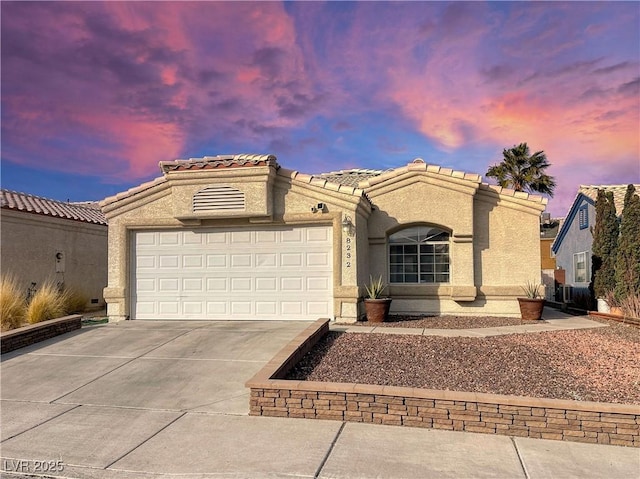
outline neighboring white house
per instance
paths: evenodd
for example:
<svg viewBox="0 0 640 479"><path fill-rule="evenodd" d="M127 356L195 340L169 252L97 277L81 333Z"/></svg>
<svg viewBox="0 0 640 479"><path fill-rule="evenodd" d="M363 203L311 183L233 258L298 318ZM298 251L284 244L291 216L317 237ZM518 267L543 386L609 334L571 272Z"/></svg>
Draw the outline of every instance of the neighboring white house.
<svg viewBox="0 0 640 479"><path fill-rule="evenodd" d="M591 261L593 237L592 232L596 219L595 206L598 190L601 189L613 193L616 213L619 217L622 212L624 199L628 185L598 185L580 186L575 199L569 210L557 236L552 245L552 251L556 259L556 267L565 270L565 284L578 289L587 289L591 279ZM634 184L636 190L640 189L640 184Z"/></svg>
<svg viewBox="0 0 640 479"><path fill-rule="evenodd" d="M89 308L104 308L103 290L107 282L107 222L97 203L93 202L75 203L63 202L3 189L0 195L1 234L0 239L1 264L2 274L14 276L26 296L48 280L58 285L72 288L87 296Z"/></svg>
<svg viewBox="0 0 640 479"><path fill-rule="evenodd" d="M230 155L161 162L162 177L105 200L100 204L109 222L109 283L104 293L111 322L128 319L313 319L325 317L354 321L362 314L362 297L368 278L380 276L389 284L387 292L393 299L392 312L404 312L469 315L520 315L516 298L527 281L540 282L539 216L547 199L481 183L481 176L425 163L420 159L389 171L351 170L315 175L304 174L280 167L273 155Z"/></svg>

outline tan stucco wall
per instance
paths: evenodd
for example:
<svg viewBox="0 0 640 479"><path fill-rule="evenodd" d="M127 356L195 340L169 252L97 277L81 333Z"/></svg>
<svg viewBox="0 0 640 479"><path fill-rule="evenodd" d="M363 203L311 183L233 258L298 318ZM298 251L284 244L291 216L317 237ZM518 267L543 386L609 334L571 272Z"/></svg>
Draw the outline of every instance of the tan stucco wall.
<svg viewBox="0 0 640 479"><path fill-rule="evenodd" d="M543 204L499 194L495 190L476 182L453 178L441 178L428 172L409 171L384 185L366 191L375 207L369 222L370 268L374 275L380 275L388 281L388 236L399 229L420 224L440 227L451 232L450 248L451 280L446 284L392 284L389 289L392 299L391 311L399 313L425 313L470 315L483 314L513 316L520 315L516 297L522 295L521 287L528 281L540 283L539 217Z"/></svg>
<svg viewBox="0 0 640 479"><path fill-rule="evenodd" d="M12 274L19 282L21 288L26 293L32 282L38 287L48 280L58 283L62 283L85 294L89 300L87 307L99 308L104 306L103 289L107 282L107 227L103 226L47 216L2 209L0 213L1 217L1 240L0 245L2 274ZM63 257L59 262L56 258L56 253L62 253ZM98 302L91 303L92 299Z"/></svg>
<svg viewBox="0 0 640 479"><path fill-rule="evenodd" d="M358 264L363 263L358 258L355 247L351 252L352 258L348 268L345 250L346 240L341 224L345 213L353 219L369 213L361 197L323 188L318 185L295 180L287 170L280 171L276 174L271 167L246 167L223 171L204 170L166 175L167 181L118 202L110 204L103 208L109 221L109 282L105 294L108 304L108 312L111 322L126 319L130 314L129 268L131 251L130 241L131 231L143 229L184 228L226 228L234 226L324 225L333 227L334 255L333 274L334 316L347 321L356 320L358 299ZM192 214L189 210L192 196L205 185L219 182L231 185L246 193L247 211L227 214L217 212ZM322 211L313 212L311 207L317 207L318 203L325 203Z"/></svg>
<svg viewBox="0 0 640 479"><path fill-rule="evenodd" d="M105 290L110 320L123 320L130 314L129 284L130 244L131 231L140 229L232 227L236 226L327 225L333 228L334 255L333 272L334 317L351 322L362 315L361 300L370 275L388 280L388 235L402 228L420 224L438 226L450 231L451 282L443 285L391 285L388 290L393 299L392 312L399 312L514 316L519 314L516 297L522 295L521 286L528 281L540 282L539 215L545 203L482 185L478 176L451 171L440 173L438 168L415 163L364 184L366 195L291 171L270 166L172 172L165 175L165 180L103 204L103 209L109 221L109 285ZM228 184L246 193L247 211L230 214L216 212L195 214L190 211L192 195L205 186L219 183ZM353 226L349 234L343 233L342 222L348 216ZM326 206L321 211L311 211L319 202Z"/></svg>

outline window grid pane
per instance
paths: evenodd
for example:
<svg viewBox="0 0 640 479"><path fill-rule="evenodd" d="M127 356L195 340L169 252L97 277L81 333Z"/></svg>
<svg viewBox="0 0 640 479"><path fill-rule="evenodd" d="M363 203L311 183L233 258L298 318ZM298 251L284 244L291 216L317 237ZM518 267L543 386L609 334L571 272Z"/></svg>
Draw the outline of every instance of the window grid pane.
<svg viewBox="0 0 640 479"><path fill-rule="evenodd" d="M416 227L398 232L390 237L390 244L389 251L390 283L449 283L450 277L449 234L436 228Z"/></svg>

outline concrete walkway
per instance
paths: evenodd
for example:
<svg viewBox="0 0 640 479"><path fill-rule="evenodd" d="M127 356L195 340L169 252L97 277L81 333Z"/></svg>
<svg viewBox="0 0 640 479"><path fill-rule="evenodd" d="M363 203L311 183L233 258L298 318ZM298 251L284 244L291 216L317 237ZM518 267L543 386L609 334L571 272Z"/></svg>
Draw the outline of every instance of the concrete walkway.
<svg viewBox="0 0 640 479"><path fill-rule="evenodd" d="M454 478L638 478L640 474L640 451L631 448L529 439L392 426L248 416L248 393L243 384L309 322L154 322L132 321L91 327L1 357L1 477L12 478L34 473L52 477L145 479L152 478Z"/></svg>
<svg viewBox="0 0 640 479"><path fill-rule="evenodd" d="M486 337L513 334L529 333L608 327L603 323L592 320L585 316L573 316L545 307L543 314L542 322L533 321L529 324L512 326L505 326L485 328L457 329L407 328L380 326L367 326L336 324L331 324L330 329L334 331L369 333L398 334L455 337Z"/></svg>

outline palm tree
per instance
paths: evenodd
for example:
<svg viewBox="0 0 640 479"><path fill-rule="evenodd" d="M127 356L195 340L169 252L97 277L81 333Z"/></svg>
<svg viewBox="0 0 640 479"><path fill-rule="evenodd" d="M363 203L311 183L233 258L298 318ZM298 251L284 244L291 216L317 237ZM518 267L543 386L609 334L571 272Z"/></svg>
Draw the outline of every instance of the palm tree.
<svg viewBox="0 0 640 479"><path fill-rule="evenodd" d="M527 143L522 143L509 149L503 149L503 161L496 165L490 167L486 174L487 177L491 177L496 179L499 186L507 188L511 188L517 191L537 192L547 194L552 197L556 184L554 178L546 174L545 171L550 165L543 150L531 154Z"/></svg>

